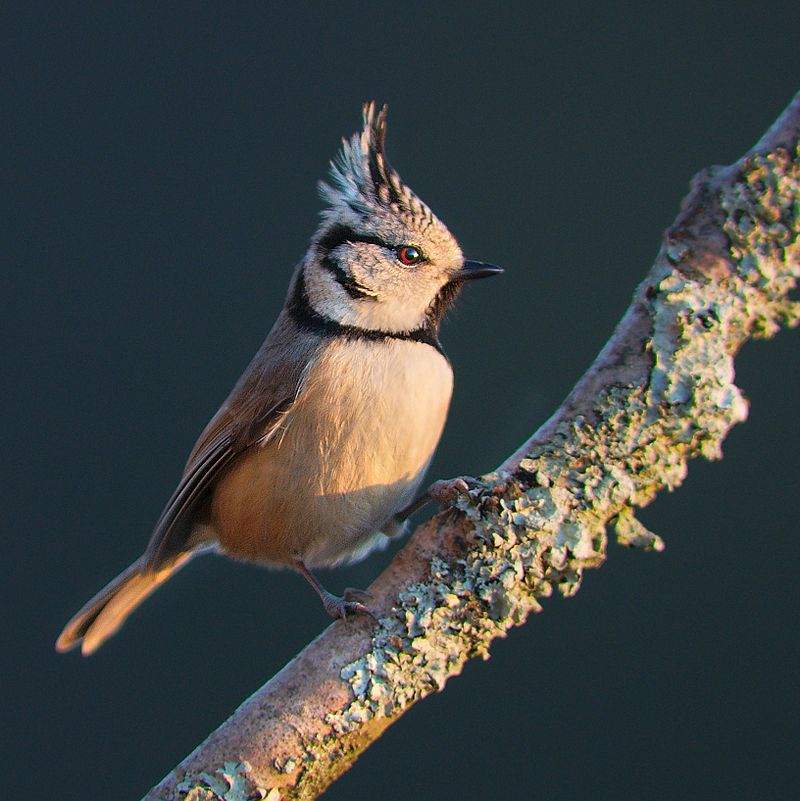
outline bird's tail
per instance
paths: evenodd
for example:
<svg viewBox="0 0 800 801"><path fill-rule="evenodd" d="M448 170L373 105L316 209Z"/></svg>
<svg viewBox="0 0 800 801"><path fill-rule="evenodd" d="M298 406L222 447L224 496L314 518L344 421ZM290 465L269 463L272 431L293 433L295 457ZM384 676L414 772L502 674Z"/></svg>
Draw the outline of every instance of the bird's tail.
<svg viewBox="0 0 800 801"><path fill-rule="evenodd" d="M187 562L196 552L190 551L180 554L174 561L155 570L146 570L143 557L132 564L92 598L82 608L67 624L56 642L56 650L61 653L70 650L80 644L83 656L90 655L118 630L130 613L162 583Z"/></svg>

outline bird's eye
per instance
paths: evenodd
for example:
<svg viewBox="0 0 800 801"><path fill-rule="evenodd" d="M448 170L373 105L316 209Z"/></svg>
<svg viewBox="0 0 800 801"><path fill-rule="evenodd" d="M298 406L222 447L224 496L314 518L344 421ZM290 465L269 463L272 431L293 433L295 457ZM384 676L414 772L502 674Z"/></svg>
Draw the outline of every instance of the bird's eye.
<svg viewBox="0 0 800 801"><path fill-rule="evenodd" d="M407 266L411 266L420 262L423 258L421 251L413 246L405 245L397 248L397 257L401 263Z"/></svg>

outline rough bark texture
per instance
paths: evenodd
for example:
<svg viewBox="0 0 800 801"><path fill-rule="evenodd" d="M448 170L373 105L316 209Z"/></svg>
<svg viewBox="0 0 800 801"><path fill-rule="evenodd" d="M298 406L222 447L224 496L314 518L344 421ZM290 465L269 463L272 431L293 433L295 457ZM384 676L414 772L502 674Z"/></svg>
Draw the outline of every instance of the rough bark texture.
<svg viewBox="0 0 800 801"><path fill-rule="evenodd" d="M733 382L733 357L748 338L773 336L781 325L797 324L800 308L788 295L800 273L800 94L756 146L733 167L708 169L696 176L678 218L665 235L660 253L606 347L554 416L508 460L452 508L425 522L369 590L380 624L363 617L332 624L147 795L146 800L314 799L356 760L359 754L413 703L440 688L472 657L486 655L491 641L541 608L538 599L557 592L569 597L577 592L584 569L604 563L608 526L625 545L661 549L661 541L635 519L633 508L649 503L661 489L680 486L690 458L701 455L714 460L730 427L746 418L748 405Z"/></svg>

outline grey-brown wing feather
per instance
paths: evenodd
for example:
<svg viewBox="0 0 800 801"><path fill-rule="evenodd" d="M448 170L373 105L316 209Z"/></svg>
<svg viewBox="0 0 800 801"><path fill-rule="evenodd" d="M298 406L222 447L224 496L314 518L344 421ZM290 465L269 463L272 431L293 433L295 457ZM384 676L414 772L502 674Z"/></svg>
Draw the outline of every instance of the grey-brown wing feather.
<svg viewBox="0 0 800 801"><path fill-rule="evenodd" d="M292 404L297 396L305 369L314 356L320 342L319 338L300 331L286 314L282 313L266 340L226 400L200 436L190 455L181 480L157 522L144 556L145 570L156 570L190 548L195 513L224 469L239 455L256 443Z"/></svg>

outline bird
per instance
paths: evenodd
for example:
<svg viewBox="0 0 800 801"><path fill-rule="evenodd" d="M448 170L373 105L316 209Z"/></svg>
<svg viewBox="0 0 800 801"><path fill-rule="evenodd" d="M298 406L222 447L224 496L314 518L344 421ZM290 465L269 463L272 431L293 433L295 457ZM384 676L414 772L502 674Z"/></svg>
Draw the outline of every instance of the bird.
<svg viewBox="0 0 800 801"><path fill-rule="evenodd" d="M387 106L369 102L362 106L363 129L343 142L330 167L329 180L318 184L324 207L307 251L292 274L285 303L260 349L194 445L178 485L158 519L144 554L87 602L67 624L55 643L59 653L80 646L84 656L92 653L118 630L130 613L160 585L197 555L214 551L239 560L295 570L308 581L333 619L369 612L366 593L352 590L339 597L325 590L311 570L356 562L404 531L408 511L421 505L413 502L441 436L451 399L454 373L438 337L442 320L465 282L502 273L498 266L465 259L455 237L389 164L385 154ZM422 498L448 499L466 488L463 479L435 483Z"/></svg>

